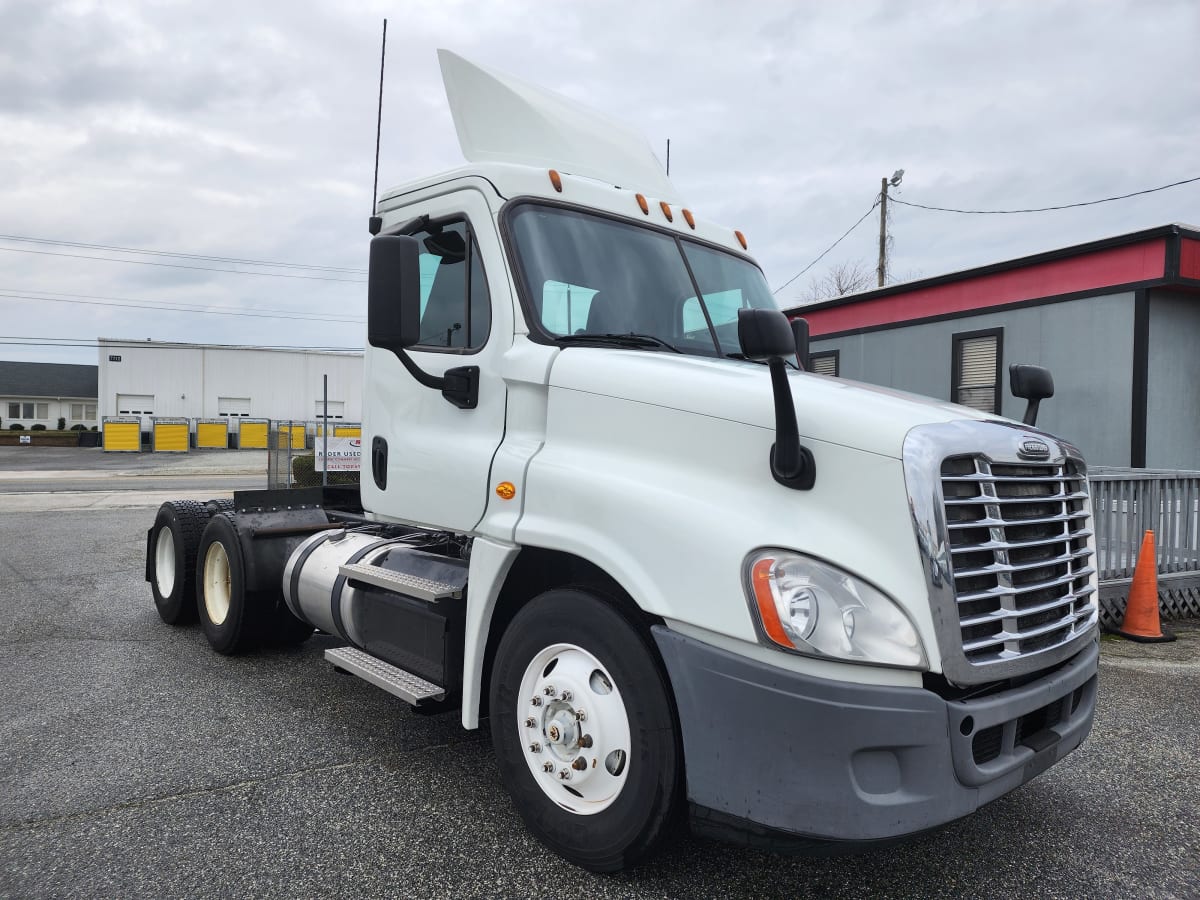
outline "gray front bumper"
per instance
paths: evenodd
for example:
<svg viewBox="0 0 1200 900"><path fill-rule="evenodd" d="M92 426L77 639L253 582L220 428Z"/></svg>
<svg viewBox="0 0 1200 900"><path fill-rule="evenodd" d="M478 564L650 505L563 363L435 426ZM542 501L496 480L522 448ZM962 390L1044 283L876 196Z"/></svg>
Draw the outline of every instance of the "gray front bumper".
<svg viewBox="0 0 1200 900"><path fill-rule="evenodd" d="M941 825L967 814L1023 784L1078 747L1090 730L1095 707L1098 644L1091 642L1071 660L1040 679L976 700L948 701L926 689L865 685L810 677L756 662L657 626L652 630L672 682L682 730L688 791L695 824L714 830L843 842L886 841Z"/></svg>

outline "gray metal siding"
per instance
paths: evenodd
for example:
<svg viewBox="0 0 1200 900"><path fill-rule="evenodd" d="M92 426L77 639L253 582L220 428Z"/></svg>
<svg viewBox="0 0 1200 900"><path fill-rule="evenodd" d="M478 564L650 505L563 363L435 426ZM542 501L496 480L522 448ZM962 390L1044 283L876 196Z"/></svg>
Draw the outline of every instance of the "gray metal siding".
<svg viewBox="0 0 1200 900"><path fill-rule="evenodd" d="M1199 470L1200 466L1200 313L1200 296L1152 289L1149 300L1149 344L1148 367L1146 464L1150 468Z"/></svg>
<svg viewBox="0 0 1200 900"><path fill-rule="evenodd" d="M1001 414L1020 420L1026 404L1010 394L1006 370L1013 361L1047 366L1054 376L1056 397L1042 402L1037 425L1078 445L1091 464L1127 466L1130 460L1130 437L1133 295L1129 292L906 326L831 339L812 338L812 351L840 349L840 377L884 385L949 401L950 397L953 334L997 327L1004 328L1001 396Z"/></svg>

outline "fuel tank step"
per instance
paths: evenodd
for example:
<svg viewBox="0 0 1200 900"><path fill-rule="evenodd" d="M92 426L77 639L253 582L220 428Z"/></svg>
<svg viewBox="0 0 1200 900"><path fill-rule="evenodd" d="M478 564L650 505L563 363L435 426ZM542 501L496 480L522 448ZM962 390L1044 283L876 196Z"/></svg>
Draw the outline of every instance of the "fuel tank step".
<svg viewBox="0 0 1200 900"><path fill-rule="evenodd" d="M444 599L462 599L463 591L461 586L427 579L374 565L359 563L348 563L340 565L339 572L349 579L372 585L419 599L429 601Z"/></svg>
<svg viewBox="0 0 1200 900"><path fill-rule="evenodd" d="M445 696L444 688L350 646L325 650L325 659L335 667L355 675L415 706L424 700L442 700Z"/></svg>

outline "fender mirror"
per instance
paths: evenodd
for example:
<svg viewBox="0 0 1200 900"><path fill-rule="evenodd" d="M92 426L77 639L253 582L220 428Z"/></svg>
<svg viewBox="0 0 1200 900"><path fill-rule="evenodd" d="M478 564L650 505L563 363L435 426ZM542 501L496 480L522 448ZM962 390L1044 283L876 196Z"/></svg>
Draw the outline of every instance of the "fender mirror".
<svg viewBox="0 0 1200 900"><path fill-rule="evenodd" d="M771 377L776 419L776 441L771 449L769 463L772 476L782 485L799 490L811 490L815 481L815 462L810 451L800 444L794 404L784 358L797 353L798 342L792 325L781 311L769 309L739 309L738 314L738 335L743 355L749 359L767 363Z"/></svg>
<svg viewBox="0 0 1200 900"><path fill-rule="evenodd" d="M1028 400L1023 420L1024 424L1031 426L1035 425L1041 399L1053 397L1054 393L1053 379L1048 369L1038 366L1013 363L1009 366L1010 388L1013 396Z"/></svg>

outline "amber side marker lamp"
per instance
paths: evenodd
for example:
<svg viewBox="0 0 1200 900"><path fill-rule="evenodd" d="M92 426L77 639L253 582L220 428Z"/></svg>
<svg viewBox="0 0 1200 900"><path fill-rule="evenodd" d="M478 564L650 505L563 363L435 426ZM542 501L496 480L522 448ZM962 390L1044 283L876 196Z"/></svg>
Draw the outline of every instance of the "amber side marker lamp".
<svg viewBox="0 0 1200 900"><path fill-rule="evenodd" d="M550 169L548 172L550 181L557 192L562 192L563 190L561 176L556 170Z"/></svg>
<svg viewBox="0 0 1200 900"><path fill-rule="evenodd" d="M774 558L767 558L757 561L751 571L751 582L754 595L764 629L770 639L781 646L794 648L792 641L788 638L780 619L772 594L770 583L770 571L775 562Z"/></svg>
<svg viewBox="0 0 1200 900"><path fill-rule="evenodd" d="M649 215L649 207L648 202L644 195L639 193L635 195L638 204L641 210L645 214Z"/></svg>
<svg viewBox="0 0 1200 900"><path fill-rule="evenodd" d="M747 241L744 235L741 231L735 231L734 233L739 243L744 250L748 249Z"/></svg>
<svg viewBox="0 0 1200 900"><path fill-rule="evenodd" d="M505 481L498 484L495 489L496 494L503 500L510 500L514 498L516 493L516 488L511 482Z"/></svg>
<svg viewBox="0 0 1200 900"><path fill-rule="evenodd" d="M691 229L694 230L696 226L694 217L690 210L683 208L682 214L686 222Z"/></svg>
<svg viewBox="0 0 1200 900"><path fill-rule="evenodd" d="M661 209L668 222L673 222L673 214L670 205L664 201L660 202Z"/></svg>

